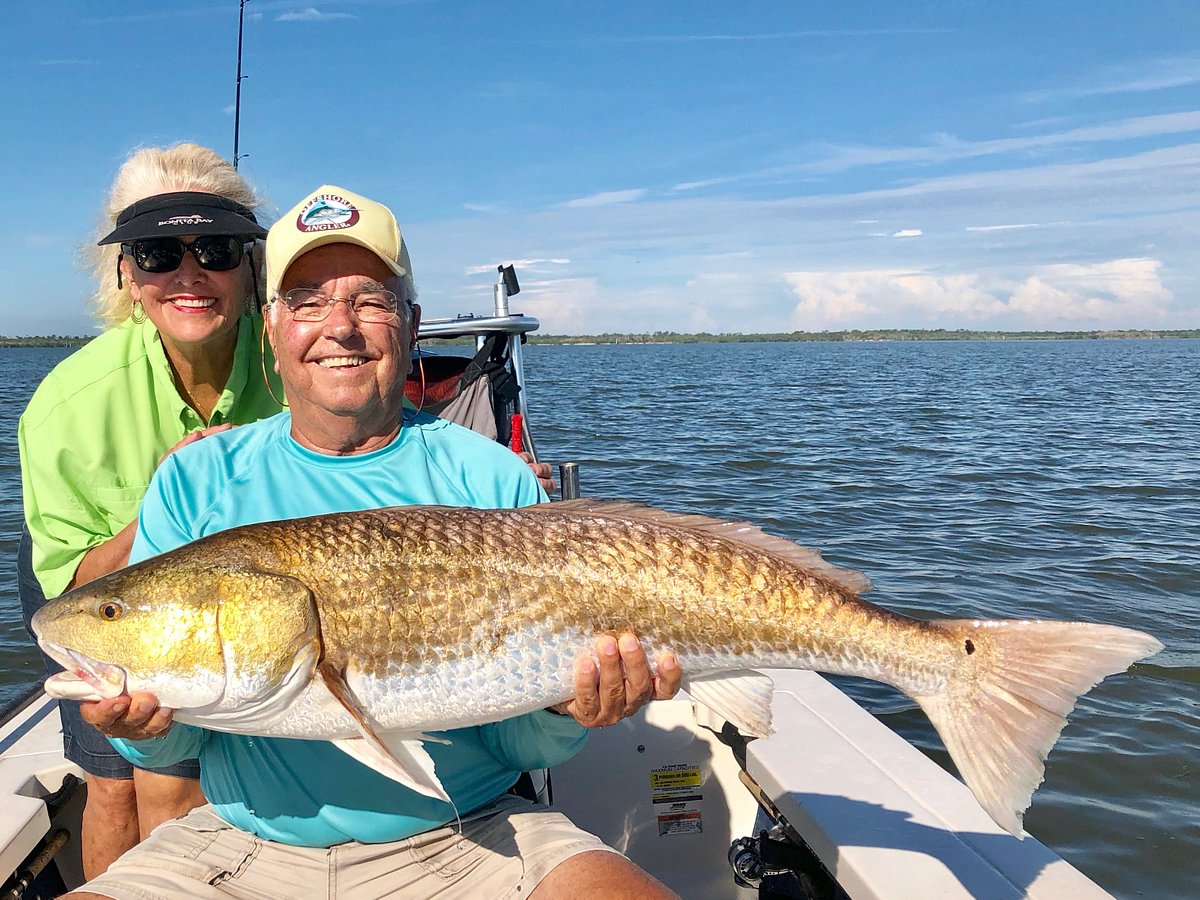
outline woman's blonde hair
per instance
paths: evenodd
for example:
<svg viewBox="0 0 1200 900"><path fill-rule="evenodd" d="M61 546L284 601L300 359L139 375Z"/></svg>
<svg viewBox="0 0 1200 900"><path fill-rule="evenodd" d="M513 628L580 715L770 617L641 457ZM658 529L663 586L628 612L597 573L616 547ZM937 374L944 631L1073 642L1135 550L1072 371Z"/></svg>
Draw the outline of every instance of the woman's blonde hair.
<svg viewBox="0 0 1200 900"><path fill-rule="evenodd" d="M199 191L219 195L257 211L264 204L253 188L238 172L230 162L211 149L192 143L183 143L164 148L143 148L132 153L116 175L94 236L82 250L95 275L96 291L91 300L95 313L105 328L116 326L131 314L132 300L127 283L118 288L117 269L120 246L115 244L97 246L96 242L112 231L121 212L133 203L158 194L180 191ZM251 264L257 264L260 255L256 255Z"/></svg>

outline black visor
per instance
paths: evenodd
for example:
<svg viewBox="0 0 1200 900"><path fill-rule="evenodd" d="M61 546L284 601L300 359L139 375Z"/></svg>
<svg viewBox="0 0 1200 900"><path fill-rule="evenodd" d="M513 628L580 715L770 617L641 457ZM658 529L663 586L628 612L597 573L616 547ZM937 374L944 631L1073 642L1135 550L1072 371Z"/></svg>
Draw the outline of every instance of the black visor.
<svg viewBox="0 0 1200 900"><path fill-rule="evenodd" d="M160 237L178 237L184 235L222 235L266 238L267 232L258 222L250 209L236 202L215 194L199 192L172 192L153 196L136 202L121 212L118 217L115 230L99 241L98 245L129 242L134 240Z"/></svg>

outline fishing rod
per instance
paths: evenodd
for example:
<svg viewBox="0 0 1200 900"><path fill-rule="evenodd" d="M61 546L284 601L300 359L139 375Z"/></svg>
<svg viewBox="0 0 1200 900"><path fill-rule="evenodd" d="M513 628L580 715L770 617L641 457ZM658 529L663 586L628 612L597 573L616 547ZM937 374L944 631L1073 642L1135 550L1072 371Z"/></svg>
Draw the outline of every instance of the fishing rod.
<svg viewBox="0 0 1200 900"><path fill-rule="evenodd" d="M240 109L241 83L245 76L242 75L242 60L244 9L246 4L250 0L240 0L239 7L239 21L237 51L236 84L235 95L233 156L232 161L236 171L239 160L244 157L239 154Z"/></svg>

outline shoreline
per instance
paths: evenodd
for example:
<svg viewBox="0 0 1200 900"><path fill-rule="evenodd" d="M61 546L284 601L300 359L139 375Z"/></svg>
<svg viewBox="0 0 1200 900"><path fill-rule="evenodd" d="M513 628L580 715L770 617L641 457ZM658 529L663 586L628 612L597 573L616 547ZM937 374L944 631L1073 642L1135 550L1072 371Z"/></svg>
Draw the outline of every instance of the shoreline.
<svg viewBox="0 0 1200 900"><path fill-rule="evenodd" d="M578 335L528 334L530 344L565 345L712 343L845 342L937 341L1071 340L1200 339L1200 329L1161 330L1149 329L1062 331L990 331L899 328L811 332L753 333L685 333L669 332ZM82 347L96 336L56 336L0 337L0 349L23 347Z"/></svg>

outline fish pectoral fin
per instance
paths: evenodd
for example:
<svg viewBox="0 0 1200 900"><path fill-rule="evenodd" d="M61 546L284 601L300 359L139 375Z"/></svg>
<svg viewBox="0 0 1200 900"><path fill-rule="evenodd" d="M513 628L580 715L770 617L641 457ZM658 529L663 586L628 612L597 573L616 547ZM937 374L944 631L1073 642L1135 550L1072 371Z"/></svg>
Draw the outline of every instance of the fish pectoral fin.
<svg viewBox="0 0 1200 900"><path fill-rule="evenodd" d="M448 802L452 802L434 771L434 763L423 747L419 736L388 733L385 739L373 734L371 738L350 738L333 741L335 746L362 764L420 794Z"/></svg>
<svg viewBox="0 0 1200 900"><path fill-rule="evenodd" d="M752 670L733 670L684 678L683 687L691 697L734 725L743 735L753 737L767 737L773 733L771 701L775 683L767 676Z"/></svg>
<svg viewBox="0 0 1200 900"><path fill-rule="evenodd" d="M331 694L352 718L362 736L334 741L334 745L353 758L383 775L423 795L451 802L435 772L432 760L422 746L423 734L386 733L382 736L354 694L343 670L325 658L317 667L317 674Z"/></svg>

